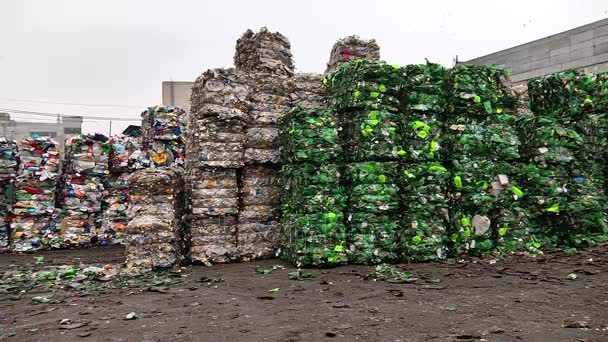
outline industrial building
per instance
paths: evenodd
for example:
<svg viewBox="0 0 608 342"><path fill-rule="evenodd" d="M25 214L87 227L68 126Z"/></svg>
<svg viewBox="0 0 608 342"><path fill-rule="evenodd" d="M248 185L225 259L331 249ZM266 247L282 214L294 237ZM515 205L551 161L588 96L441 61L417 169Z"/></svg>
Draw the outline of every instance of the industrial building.
<svg viewBox="0 0 608 342"><path fill-rule="evenodd" d="M68 136L81 133L83 120L82 116L73 116L57 115L56 122L25 122L12 119L8 113L0 113L0 135L10 140L16 140L34 135L43 136L49 136L61 142Z"/></svg>

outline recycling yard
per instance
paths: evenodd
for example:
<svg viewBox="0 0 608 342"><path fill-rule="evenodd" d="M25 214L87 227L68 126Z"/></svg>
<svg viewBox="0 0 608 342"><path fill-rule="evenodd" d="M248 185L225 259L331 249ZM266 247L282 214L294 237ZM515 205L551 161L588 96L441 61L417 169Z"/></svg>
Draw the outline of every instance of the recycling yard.
<svg viewBox="0 0 608 342"><path fill-rule="evenodd" d="M16 281L3 285L0 318L1 341L343 341L608 341L608 262L605 245L568 255L559 253L534 257L472 258L442 262L396 265L405 277L383 281L374 274L375 267L350 265L325 270L303 269L304 274L310 273L314 277L289 280L290 274L298 269L278 259L203 267L185 267L174 273L160 273L139 278L112 277L108 280ZM118 265L125 260L122 247L98 248L83 251L77 250L42 252L44 264L37 265L32 255L3 255L0 266L11 274L49 270L60 265ZM134 320L124 320L132 311L137 315Z"/></svg>

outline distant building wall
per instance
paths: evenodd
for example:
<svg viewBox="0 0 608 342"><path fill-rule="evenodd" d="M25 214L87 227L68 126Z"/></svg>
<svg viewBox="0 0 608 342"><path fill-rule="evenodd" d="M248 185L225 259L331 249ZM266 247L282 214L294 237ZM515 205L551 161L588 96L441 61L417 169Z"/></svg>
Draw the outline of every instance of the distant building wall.
<svg viewBox="0 0 608 342"><path fill-rule="evenodd" d="M599 21L521 45L467 61L462 63L473 64L496 64L500 67L511 70L511 81L516 84L527 81L529 79L569 69L581 69L592 72L608 70L608 18Z"/></svg>
<svg viewBox="0 0 608 342"><path fill-rule="evenodd" d="M190 107L190 100L191 90L194 82L180 81L163 81L162 84L162 103L165 105L172 105L177 106L189 111Z"/></svg>
<svg viewBox="0 0 608 342"><path fill-rule="evenodd" d="M35 134L42 136L50 136L62 143L68 136L82 133L82 128L83 118L79 116L59 116L56 122L22 122L11 119L10 114L4 113L0 113L0 134L10 140L17 140L22 138L29 137Z"/></svg>

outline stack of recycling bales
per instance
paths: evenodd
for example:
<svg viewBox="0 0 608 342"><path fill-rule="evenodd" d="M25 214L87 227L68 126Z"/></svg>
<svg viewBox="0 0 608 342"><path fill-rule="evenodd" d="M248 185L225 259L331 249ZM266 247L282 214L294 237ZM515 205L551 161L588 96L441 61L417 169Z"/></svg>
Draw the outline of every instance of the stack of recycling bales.
<svg viewBox="0 0 608 342"><path fill-rule="evenodd" d="M498 240L506 236L522 240L527 238L527 220L522 200L524 193L519 180L520 143L515 126L516 99L512 94L506 71L498 69L494 66L468 65L460 64L449 71L447 80L448 98L447 124L450 143L450 155L453 180L451 188L451 218L453 230L451 237L456 254L468 253L477 255L494 251Z"/></svg>
<svg viewBox="0 0 608 342"><path fill-rule="evenodd" d="M142 154L141 145L141 139L122 135L110 137L109 143L111 147L110 154L109 173L104 179L105 196L103 200L104 209L101 230L98 235L99 240L101 244L114 244L123 242L128 219L127 213L129 202L129 189L127 177L136 170L145 167L141 161Z"/></svg>
<svg viewBox="0 0 608 342"><path fill-rule="evenodd" d="M346 204L345 190L341 183L341 171L343 164L343 152L338 140L338 130L334 112L327 109L313 109L305 110L297 108L281 119L281 151L283 163L282 173L283 187L282 193L283 203L283 224L281 236L281 246L284 257L300 266L328 266L347 262L346 245L347 239L344 215Z"/></svg>
<svg viewBox="0 0 608 342"><path fill-rule="evenodd" d="M139 170L131 174L128 179L130 190L130 197L132 205L129 211L129 221L126 232L126 257L127 271L131 273L137 273L160 269L166 269L177 266L181 263L186 253L184 243L188 238L188 233L182 228L181 221L184 207L182 170L177 168L158 167Z"/></svg>
<svg viewBox="0 0 608 342"><path fill-rule="evenodd" d="M380 48L374 39L368 40L363 40L356 36L348 36L337 41L334 45L330 54L330 58L327 66L326 73L332 72L338 68L342 64L359 59L371 61L378 61L380 58Z"/></svg>
<svg viewBox="0 0 608 342"><path fill-rule="evenodd" d="M410 261L434 260L446 257L449 243L449 208L448 187L451 177L444 161L449 156L446 152L445 119L444 115L445 105L445 81L446 69L438 64L427 63L420 65L410 65L403 67L404 85L402 103L404 107L405 126L402 135L406 153L402 166L404 184L402 196L403 210L403 231L404 257Z"/></svg>
<svg viewBox="0 0 608 342"><path fill-rule="evenodd" d="M7 251L9 246L9 242L10 232L9 228L10 224L10 215L14 201L14 189L18 168L19 157L18 148L16 142L9 142L3 136L0 140L0 253Z"/></svg>
<svg viewBox="0 0 608 342"><path fill-rule="evenodd" d="M403 160L407 153L403 144L404 117L400 110L400 98L403 76L399 68L383 63L359 60L344 64L328 77L328 95L332 105L337 111L341 142L344 149L347 162L345 176L347 183L349 211L347 215L349 230L349 259L356 263L370 263L394 261L400 257L401 235L399 224L402 211L400 207L400 189L401 175L399 171L399 161Z"/></svg>
<svg viewBox="0 0 608 342"><path fill-rule="evenodd" d="M528 84L528 88L533 115L525 119L523 126L525 134L526 156L529 163L525 171L527 186L530 190L528 201L530 210L534 217L533 224L537 246L550 248L560 244L573 245L585 245L606 239L608 235L605 220L604 207L606 203L606 157L605 148L607 144L606 131L608 120L608 73L590 74L581 74L576 71L567 71L531 80Z"/></svg>
<svg viewBox="0 0 608 342"><path fill-rule="evenodd" d="M185 133L189 119L189 115L185 110L178 107L157 105L156 107L150 107L141 114L142 118L142 136L143 148L147 153L149 165L158 166L183 166L185 158Z"/></svg>
<svg viewBox="0 0 608 342"><path fill-rule="evenodd" d="M291 86L294 82L290 78L294 73L289 40L280 33L272 33L263 27L258 33L248 31L239 38L236 45L235 66L240 79L251 89L247 97L248 115L244 130L245 134L244 168L242 170L242 203L238 220L238 248L240 258L244 260L265 258L274 256L279 234L278 213L280 212L279 191L279 119L291 110Z"/></svg>
<svg viewBox="0 0 608 342"><path fill-rule="evenodd" d="M323 76L319 74L309 73L297 73L292 76L288 82L290 86L290 100L292 108L311 109L325 108L325 88L323 84Z"/></svg>
<svg viewBox="0 0 608 342"><path fill-rule="evenodd" d="M89 134L85 135L77 135L66 139L65 148L65 154L66 158L62 174L61 193L61 214L62 218L61 222L62 238L65 246L82 246L97 242L98 238L105 239L102 229L102 205L105 195L104 181L109 172L109 157L111 150L109 138L101 134Z"/></svg>
<svg viewBox="0 0 608 342"><path fill-rule="evenodd" d="M195 262L227 262L237 258L237 219L240 198L238 177L244 164L244 145L245 139L244 128L247 121L247 113L246 98L250 90L237 79L234 69L213 69L207 71L198 77L193 87L191 98L191 108L192 116L187 139L186 168L186 186L188 194L190 214L186 221L191 233L191 259Z"/></svg>
<svg viewBox="0 0 608 342"><path fill-rule="evenodd" d="M59 143L51 138L36 136L19 141L18 146L20 157L19 171L15 185L15 203L13 211L14 216L10 225L11 233L11 251L18 252L35 251L43 248L56 247L61 245L60 233L56 226L51 224L55 209L55 192L57 188L59 165Z"/></svg>

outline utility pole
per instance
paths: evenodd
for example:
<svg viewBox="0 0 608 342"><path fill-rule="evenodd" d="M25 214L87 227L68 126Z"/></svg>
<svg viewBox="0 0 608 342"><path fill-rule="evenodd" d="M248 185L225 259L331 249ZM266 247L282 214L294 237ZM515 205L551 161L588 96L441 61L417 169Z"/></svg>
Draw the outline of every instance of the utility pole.
<svg viewBox="0 0 608 342"><path fill-rule="evenodd" d="M112 134L112 120L110 120L109 123L109 136L113 135Z"/></svg>

